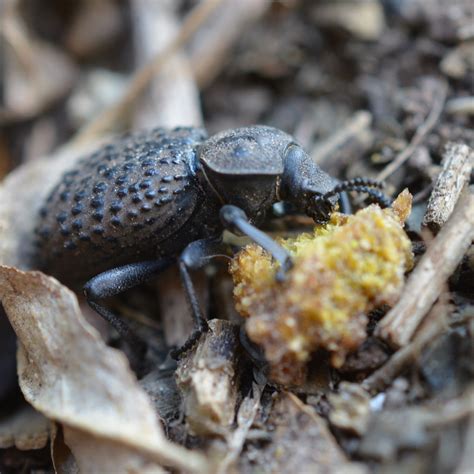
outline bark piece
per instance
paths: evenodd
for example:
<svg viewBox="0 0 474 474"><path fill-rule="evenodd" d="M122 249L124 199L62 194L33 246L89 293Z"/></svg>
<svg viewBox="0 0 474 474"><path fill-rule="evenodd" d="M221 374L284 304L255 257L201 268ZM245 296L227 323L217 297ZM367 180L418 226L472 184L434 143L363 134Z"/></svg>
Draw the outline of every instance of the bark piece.
<svg viewBox="0 0 474 474"><path fill-rule="evenodd" d="M442 227L449 218L461 193L464 186L469 180L474 162L474 150L462 143L447 143L444 153L442 164L443 168L438 177L430 197L423 221L423 225L430 227L432 230L437 231Z"/></svg>

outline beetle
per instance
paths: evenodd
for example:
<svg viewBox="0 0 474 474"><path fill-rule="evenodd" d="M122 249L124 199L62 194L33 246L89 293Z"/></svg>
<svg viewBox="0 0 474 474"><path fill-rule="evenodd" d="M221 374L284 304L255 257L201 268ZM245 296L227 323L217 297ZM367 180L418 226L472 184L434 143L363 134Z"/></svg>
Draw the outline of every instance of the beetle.
<svg viewBox="0 0 474 474"><path fill-rule="evenodd" d="M367 179L340 182L323 171L291 136L273 127L257 125L225 131L209 137L202 128L180 127L170 130L159 128L122 137L79 160L74 168L66 172L51 192L40 210L36 234L35 256L39 268L71 286L82 285L89 304L123 336L133 339L127 325L101 303L102 299L119 293L151 278L176 260L196 328L184 345L172 353L176 358L192 346L207 326L193 288L190 271L204 266L212 256L222 253L222 231L226 229L247 236L267 250L280 265L279 279L291 266L291 259L286 251L258 228L268 210L278 201L288 201L318 222L325 222L334 208L340 193L347 190L363 191L385 205L390 204L378 189L380 183Z"/></svg>

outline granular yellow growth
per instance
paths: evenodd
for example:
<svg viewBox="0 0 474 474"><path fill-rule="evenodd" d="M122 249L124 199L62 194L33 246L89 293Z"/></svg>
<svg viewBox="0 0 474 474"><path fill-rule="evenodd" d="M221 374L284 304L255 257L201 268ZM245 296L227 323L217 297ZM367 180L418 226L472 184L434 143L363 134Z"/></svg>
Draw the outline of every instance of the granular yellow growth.
<svg viewBox="0 0 474 474"><path fill-rule="evenodd" d="M404 282L404 275L413 265L411 243L403 229L403 225L410 212L412 197L406 189L397 198L391 208L383 209L376 205L371 205L350 216L334 212L328 225L316 227L313 233L302 234L296 238L282 239L278 242L292 254L294 265L283 284L275 280L277 265L262 248L254 244L248 245L236 255L229 267L234 281L234 295L237 309L246 319L246 330L250 339L261 346L270 365L272 380L286 385L299 384L304 380L306 363L315 350L322 347L330 352L332 365L336 367L341 366L347 353L357 348L366 338L367 313L383 304L394 304L398 298Z"/></svg>

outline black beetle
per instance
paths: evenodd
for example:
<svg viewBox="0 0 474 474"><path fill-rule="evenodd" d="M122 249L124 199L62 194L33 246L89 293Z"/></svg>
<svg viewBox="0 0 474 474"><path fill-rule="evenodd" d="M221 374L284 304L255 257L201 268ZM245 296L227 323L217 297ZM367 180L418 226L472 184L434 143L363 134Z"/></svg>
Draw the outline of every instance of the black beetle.
<svg viewBox="0 0 474 474"><path fill-rule="evenodd" d="M182 279L195 321L195 331L181 348L175 352L175 356L189 348L207 326L196 299L189 272L206 264L213 255L222 253L221 232L225 229L246 235L266 249L281 265L280 277L291 267L291 261L286 251L256 227L276 201L287 201L319 222L327 220L341 191L351 189L367 192L386 205L386 201L371 180L356 180L340 183L320 169L290 135L268 126L251 126L222 132L208 138L203 129L179 127L172 130L157 129L127 136L108 145L79 161L74 169L65 173L41 209L37 233L36 256L39 268L73 286L87 282L84 287L89 304L124 336L129 331L124 322L99 303L101 299L117 294L148 279L177 259Z"/></svg>

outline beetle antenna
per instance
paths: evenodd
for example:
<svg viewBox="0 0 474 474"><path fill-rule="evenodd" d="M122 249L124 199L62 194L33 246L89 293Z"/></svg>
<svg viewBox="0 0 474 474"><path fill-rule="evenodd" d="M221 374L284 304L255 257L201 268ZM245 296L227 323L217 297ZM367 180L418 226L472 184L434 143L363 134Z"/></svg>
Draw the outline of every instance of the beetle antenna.
<svg viewBox="0 0 474 474"><path fill-rule="evenodd" d="M384 183L382 182L367 178L358 177L353 179L344 181L335 186L332 190L324 194L316 195L315 199L320 202L327 202L332 197L345 191L354 191L360 193L364 193L368 194L372 201L383 207L389 207L393 201L380 190L384 187Z"/></svg>
<svg viewBox="0 0 474 474"><path fill-rule="evenodd" d="M367 188L374 188L383 189L385 185L383 182L378 181L368 178L359 177L349 180L345 180L338 184L330 191L322 195L327 198L334 196L342 192L347 191L358 191L358 189ZM362 192L367 192L365 191L359 191Z"/></svg>

